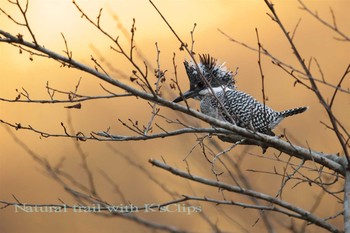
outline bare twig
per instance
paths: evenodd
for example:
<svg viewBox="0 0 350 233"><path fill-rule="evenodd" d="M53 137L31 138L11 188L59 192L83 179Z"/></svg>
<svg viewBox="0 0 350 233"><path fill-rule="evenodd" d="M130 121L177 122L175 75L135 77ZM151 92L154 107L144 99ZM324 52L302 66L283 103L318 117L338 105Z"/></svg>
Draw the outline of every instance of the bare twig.
<svg viewBox="0 0 350 233"><path fill-rule="evenodd" d="M265 86L265 78L262 67L261 60L261 56L262 44L261 46L258 30L256 27L255 30L257 39L258 49L258 65L261 77L261 86L262 96L264 108L264 121L267 122L267 114L266 103Z"/></svg>
<svg viewBox="0 0 350 233"><path fill-rule="evenodd" d="M330 8L330 12L332 17L332 24L327 22L318 15L317 12L314 12L307 7L302 0L298 0L298 1L301 5L300 9L304 10L324 25L329 28L336 33L342 37L340 38L336 38L336 39L349 42L350 41L350 37L338 29L336 22L335 15L332 8Z"/></svg>
<svg viewBox="0 0 350 233"><path fill-rule="evenodd" d="M194 32L197 25L195 22L192 30L190 33L191 35L191 50L190 48L191 54L195 55L194 48L194 42L195 44L194 36Z"/></svg>
<svg viewBox="0 0 350 233"><path fill-rule="evenodd" d="M330 102L329 104L329 108L331 109L333 105L334 101L335 98L339 88L340 88L343 81L344 81L346 76L350 73L350 64L349 64L346 69L343 75L340 79L338 83L337 88L335 88L335 89Z"/></svg>

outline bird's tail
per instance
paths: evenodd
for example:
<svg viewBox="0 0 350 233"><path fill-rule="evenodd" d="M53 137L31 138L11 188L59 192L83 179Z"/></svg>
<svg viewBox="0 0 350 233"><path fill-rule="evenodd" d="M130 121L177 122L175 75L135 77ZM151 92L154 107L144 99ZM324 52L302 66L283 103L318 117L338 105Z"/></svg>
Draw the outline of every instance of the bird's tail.
<svg viewBox="0 0 350 233"><path fill-rule="evenodd" d="M287 110L280 112L280 116L284 117L283 118L291 116L305 112L308 108L309 107L298 107L300 108L296 108Z"/></svg>

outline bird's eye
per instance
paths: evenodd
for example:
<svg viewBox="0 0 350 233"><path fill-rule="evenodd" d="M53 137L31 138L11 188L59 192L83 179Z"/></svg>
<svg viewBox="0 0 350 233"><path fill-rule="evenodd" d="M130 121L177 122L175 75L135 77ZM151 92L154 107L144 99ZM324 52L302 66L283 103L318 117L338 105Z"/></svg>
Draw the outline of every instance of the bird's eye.
<svg viewBox="0 0 350 233"><path fill-rule="evenodd" d="M201 82L199 82L196 86L196 88L200 89L204 87L204 84Z"/></svg>

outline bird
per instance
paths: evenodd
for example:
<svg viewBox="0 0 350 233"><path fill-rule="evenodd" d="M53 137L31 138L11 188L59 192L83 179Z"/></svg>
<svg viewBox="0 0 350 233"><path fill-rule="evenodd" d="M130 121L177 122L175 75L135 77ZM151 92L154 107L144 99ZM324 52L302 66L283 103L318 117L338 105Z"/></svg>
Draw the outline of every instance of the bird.
<svg viewBox="0 0 350 233"><path fill-rule="evenodd" d="M218 64L217 60L208 54L199 55L200 61L198 65L192 61L184 61L184 65L190 84L190 89L172 101L178 103L189 98L193 98L200 101L200 111L204 114L220 120L229 122L243 128L249 129L266 135L275 136L275 134L272 130L284 119L291 116L305 112L309 107L300 107L277 112L265 104L260 102L250 95L237 89L233 73L225 67L225 63Z"/></svg>

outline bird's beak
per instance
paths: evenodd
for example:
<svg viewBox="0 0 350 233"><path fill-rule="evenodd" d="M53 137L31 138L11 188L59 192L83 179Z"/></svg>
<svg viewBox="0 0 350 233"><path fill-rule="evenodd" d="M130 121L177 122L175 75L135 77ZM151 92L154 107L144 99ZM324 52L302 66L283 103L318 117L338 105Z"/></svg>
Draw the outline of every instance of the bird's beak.
<svg viewBox="0 0 350 233"><path fill-rule="evenodd" d="M197 89L193 90L190 90L184 93L180 96L173 100L173 102L177 103L186 100L184 99L192 98L197 96L199 92L199 90L195 90Z"/></svg>

